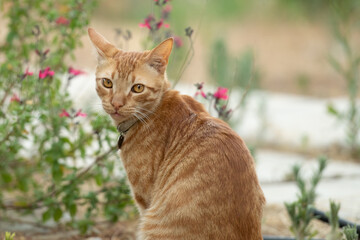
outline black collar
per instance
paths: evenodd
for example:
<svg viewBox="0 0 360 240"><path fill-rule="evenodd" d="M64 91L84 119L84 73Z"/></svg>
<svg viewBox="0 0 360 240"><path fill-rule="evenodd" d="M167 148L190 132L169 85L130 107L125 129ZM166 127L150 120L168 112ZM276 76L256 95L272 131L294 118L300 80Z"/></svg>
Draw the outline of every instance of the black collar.
<svg viewBox="0 0 360 240"><path fill-rule="evenodd" d="M120 134L119 138L118 139L118 149L121 149L122 143L123 143L125 134L129 131L129 129L135 125L138 121L138 119L134 119L132 120L126 121L122 123L120 123L117 127L117 129Z"/></svg>

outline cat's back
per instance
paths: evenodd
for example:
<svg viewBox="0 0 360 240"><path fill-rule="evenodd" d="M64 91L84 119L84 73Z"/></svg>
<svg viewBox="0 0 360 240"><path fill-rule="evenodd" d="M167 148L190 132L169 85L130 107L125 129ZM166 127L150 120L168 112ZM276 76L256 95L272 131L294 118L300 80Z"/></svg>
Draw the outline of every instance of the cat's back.
<svg viewBox="0 0 360 240"><path fill-rule="evenodd" d="M173 232L173 237L178 234L179 239L261 239L260 223L264 198L259 185L251 155L242 139L224 122L209 115L201 104L189 96L180 95L175 92L170 92L163 101L169 111L167 115L170 125L170 140L164 155L164 162L160 171L161 175L157 183L158 188L155 195L153 209L149 209L148 215L152 216L153 212L162 215L161 221L166 225L177 226L177 231Z"/></svg>

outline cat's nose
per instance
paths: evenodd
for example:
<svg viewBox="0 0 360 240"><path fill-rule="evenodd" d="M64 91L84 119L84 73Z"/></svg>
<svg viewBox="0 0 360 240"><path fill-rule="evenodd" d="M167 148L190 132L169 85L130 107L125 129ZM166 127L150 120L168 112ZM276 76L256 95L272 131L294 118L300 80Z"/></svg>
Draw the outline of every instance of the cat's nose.
<svg viewBox="0 0 360 240"><path fill-rule="evenodd" d="M120 95L115 95L112 100L111 103L115 110L117 111L122 107L125 105L125 97L124 97Z"/></svg>
<svg viewBox="0 0 360 240"><path fill-rule="evenodd" d="M120 108L124 106L124 103L122 102L112 101L111 103L115 110L118 111Z"/></svg>

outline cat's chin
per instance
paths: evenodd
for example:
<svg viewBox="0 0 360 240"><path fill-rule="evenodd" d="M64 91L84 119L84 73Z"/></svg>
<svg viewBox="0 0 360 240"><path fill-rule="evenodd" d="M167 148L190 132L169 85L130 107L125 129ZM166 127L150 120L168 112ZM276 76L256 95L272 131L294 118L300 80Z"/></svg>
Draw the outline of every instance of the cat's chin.
<svg viewBox="0 0 360 240"><path fill-rule="evenodd" d="M118 113L111 113L113 114L109 114L113 120L117 123L120 123L126 120L127 118L124 116Z"/></svg>

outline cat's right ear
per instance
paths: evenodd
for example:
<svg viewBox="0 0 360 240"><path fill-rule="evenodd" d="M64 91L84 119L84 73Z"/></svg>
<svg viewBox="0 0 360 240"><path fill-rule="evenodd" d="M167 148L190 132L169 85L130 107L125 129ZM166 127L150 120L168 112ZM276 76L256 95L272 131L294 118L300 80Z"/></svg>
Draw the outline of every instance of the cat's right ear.
<svg viewBox="0 0 360 240"><path fill-rule="evenodd" d="M158 72L162 74L164 73L168 63L169 57L171 53L174 41L173 38L168 38L161 43L156 47L150 51L150 56L149 63L151 67L155 68Z"/></svg>
<svg viewBox="0 0 360 240"><path fill-rule="evenodd" d="M106 58L110 58L115 57L113 56L121 50L118 49L108 41L100 34L97 32L92 28L88 28L88 33L89 37L95 48L98 54L98 60L99 62L105 60Z"/></svg>

